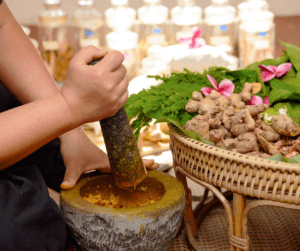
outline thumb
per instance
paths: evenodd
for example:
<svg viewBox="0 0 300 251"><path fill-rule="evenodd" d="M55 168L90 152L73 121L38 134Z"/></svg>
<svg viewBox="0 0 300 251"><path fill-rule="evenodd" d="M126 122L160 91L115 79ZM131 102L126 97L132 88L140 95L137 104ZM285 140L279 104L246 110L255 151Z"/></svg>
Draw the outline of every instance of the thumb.
<svg viewBox="0 0 300 251"><path fill-rule="evenodd" d="M69 170L67 169L65 174L64 179L61 185L60 186L61 189L65 190L72 189L76 184L81 175L81 173L74 170Z"/></svg>
<svg viewBox="0 0 300 251"><path fill-rule="evenodd" d="M78 52L77 52L74 57L73 57L76 63L81 64L79 65L85 64L85 65L93 61L93 60L101 58L108 54L108 53L106 50L97 48L98 47L92 46L87 46Z"/></svg>

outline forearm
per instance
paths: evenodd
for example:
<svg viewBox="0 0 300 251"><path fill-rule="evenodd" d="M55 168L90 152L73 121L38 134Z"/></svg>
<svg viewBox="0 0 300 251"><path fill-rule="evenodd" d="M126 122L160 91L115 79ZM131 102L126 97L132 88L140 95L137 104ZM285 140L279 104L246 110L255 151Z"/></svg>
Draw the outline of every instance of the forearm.
<svg viewBox="0 0 300 251"><path fill-rule="evenodd" d="M60 135L80 125L80 121L74 119L68 105L59 92L57 94L49 98L37 101L0 113L0 126L1 130L0 137L0 171L21 160Z"/></svg>

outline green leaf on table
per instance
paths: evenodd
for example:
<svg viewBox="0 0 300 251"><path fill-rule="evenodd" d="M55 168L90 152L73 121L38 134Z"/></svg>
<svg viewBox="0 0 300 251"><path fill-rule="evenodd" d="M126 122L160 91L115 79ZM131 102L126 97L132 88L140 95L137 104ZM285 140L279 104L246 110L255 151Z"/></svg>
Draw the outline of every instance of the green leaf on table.
<svg viewBox="0 0 300 251"><path fill-rule="evenodd" d="M296 77L292 78L287 78L283 81L282 79L281 81L288 85L292 87L294 87L298 89L300 92L300 78L295 78Z"/></svg>
<svg viewBox="0 0 300 251"><path fill-rule="evenodd" d="M300 70L300 48L292 44L283 42L281 40L281 45L285 46L286 48L287 53L291 62L295 68L298 73Z"/></svg>
<svg viewBox="0 0 300 251"><path fill-rule="evenodd" d="M270 107L273 103L278 102L284 100L300 100L300 90L298 87L298 82L300 79L297 81L288 80L291 81L288 83L293 83L293 85L287 83L277 79L271 79L270 84L272 89L269 94Z"/></svg>

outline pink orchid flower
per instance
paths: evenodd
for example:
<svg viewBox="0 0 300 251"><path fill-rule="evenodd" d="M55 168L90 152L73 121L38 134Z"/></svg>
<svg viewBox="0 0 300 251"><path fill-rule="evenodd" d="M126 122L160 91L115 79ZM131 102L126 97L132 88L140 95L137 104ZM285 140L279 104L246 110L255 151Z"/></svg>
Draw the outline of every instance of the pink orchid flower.
<svg viewBox="0 0 300 251"><path fill-rule="evenodd" d="M255 95L253 96L252 96L250 101L247 101L247 105L254 105L267 104L268 106L270 105L269 100L269 96L266 96L263 101L262 98L256 95Z"/></svg>
<svg viewBox="0 0 300 251"><path fill-rule="evenodd" d="M262 72L261 73L262 80L265 82L269 81L275 77L277 77L278 78L287 73L291 70L292 64L290 63L284 63L276 67L277 66L272 66L258 65L260 68Z"/></svg>
<svg viewBox="0 0 300 251"><path fill-rule="evenodd" d="M196 27L193 27L191 31L192 31L192 37L183 37L178 39L178 42L184 44L189 44L189 49L192 49L199 48L205 45L205 41L202 39L200 39L201 33L201 28L198 26L194 26Z"/></svg>
<svg viewBox="0 0 300 251"><path fill-rule="evenodd" d="M227 98L233 93L235 87L233 83L229 79L225 79L220 82L220 85L218 85L215 79L209 75L207 73L207 76L210 82L214 88L215 89L208 87L203 87L201 90L202 93L206 96L210 94L213 89L214 91L214 89L219 92L219 93Z"/></svg>

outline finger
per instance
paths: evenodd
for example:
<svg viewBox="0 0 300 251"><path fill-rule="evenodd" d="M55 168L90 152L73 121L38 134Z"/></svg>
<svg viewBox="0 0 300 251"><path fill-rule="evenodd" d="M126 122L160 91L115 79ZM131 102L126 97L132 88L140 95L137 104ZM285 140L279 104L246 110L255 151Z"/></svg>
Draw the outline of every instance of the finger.
<svg viewBox="0 0 300 251"><path fill-rule="evenodd" d="M144 164L146 168L149 167L150 167L155 163L153 159L143 159Z"/></svg>
<svg viewBox="0 0 300 251"><path fill-rule="evenodd" d="M144 164L147 169L157 169L159 166L159 164L155 163L153 159L143 159Z"/></svg>
<svg viewBox="0 0 300 251"><path fill-rule="evenodd" d="M121 109L126 103L129 95L128 90L126 90L120 99L120 108L118 109Z"/></svg>
<svg viewBox="0 0 300 251"><path fill-rule="evenodd" d="M119 68L115 71L113 73L113 78L117 81L115 82L119 83L127 76L126 73L127 75L127 70L125 66L121 64Z"/></svg>
<svg viewBox="0 0 300 251"><path fill-rule="evenodd" d="M112 72L116 71L122 64L124 60L124 57L122 53L118 51L111 51L105 56L101 62L103 67L106 67L106 69Z"/></svg>
<svg viewBox="0 0 300 251"><path fill-rule="evenodd" d="M125 93L126 94L128 98L128 90L129 82L127 76L125 76L119 84L115 86L116 90L115 88L115 94L119 96L119 97L123 97ZM127 101L127 98L126 99Z"/></svg>
<svg viewBox="0 0 300 251"><path fill-rule="evenodd" d="M98 47L92 46L86 46L77 53L74 57L77 63L86 65L93 61L94 60L101 58L108 54L108 53L106 50L97 48Z"/></svg>
<svg viewBox="0 0 300 251"><path fill-rule="evenodd" d="M156 163L151 166L145 168L152 170L156 170L159 166L159 164L157 163Z"/></svg>
<svg viewBox="0 0 300 251"><path fill-rule="evenodd" d="M61 189L65 190L72 189L76 184L78 180L81 175L81 173L74 170L71 171L73 172L69 172L67 168L65 174L64 179L60 187Z"/></svg>

